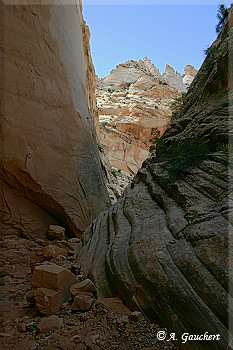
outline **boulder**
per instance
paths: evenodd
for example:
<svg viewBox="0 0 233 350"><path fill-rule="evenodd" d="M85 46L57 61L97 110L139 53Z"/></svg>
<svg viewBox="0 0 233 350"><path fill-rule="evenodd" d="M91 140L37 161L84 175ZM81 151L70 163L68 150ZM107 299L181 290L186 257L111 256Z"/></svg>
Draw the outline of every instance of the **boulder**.
<svg viewBox="0 0 233 350"><path fill-rule="evenodd" d="M28 291L26 294L26 298L27 302L31 303L32 304L35 302L34 293L32 290Z"/></svg>
<svg viewBox="0 0 233 350"><path fill-rule="evenodd" d="M59 256L66 256L68 253L68 251L64 246L60 247L55 245L49 244L40 249L34 254L31 256L30 265L31 269L34 269L35 265L39 263L41 263L45 261L49 261L54 259L58 257Z"/></svg>
<svg viewBox="0 0 233 350"><path fill-rule="evenodd" d="M37 251L36 255L43 258L45 262L45 260L50 260L60 255L67 255L67 249L63 247L59 247L55 245L47 245L41 249Z"/></svg>
<svg viewBox="0 0 233 350"><path fill-rule="evenodd" d="M41 264L43 265L36 266L33 272L32 281L31 281L34 292L35 304L38 310L43 314L50 315L57 312L61 306L62 302L66 301L70 297L69 290L70 286L76 281L76 277L68 270L60 266L53 264Z"/></svg>
<svg viewBox="0 0 233 350"><path fill-rule="evenodd" d="M51 289L56 291L57 290L62 290L69 289L72 284L76 282L76 277L68 270L60 266L50 263L52 264L43 264L36 266L33 272L31 283L32 283L32 287L37 288L42 287Z"/></svg>
<svg viewBox="0 0 233 350"><path fill-rule="evenodd" d="M48 228L47 236L49 240L64 240L65 238L65 228L57 225L50 225L49 230Z"/></svg>
<svg viewBox="0 0 233 350"><path fill-rule="evenodd" d="M142 313L138 311L133 311L130 315L130 320L136 322L138 322L142 317Z"/></svg>
<svg viewBox="0 0 233 350"><path fill-rule="evenodd" d="M47 315L51 315L55 313L59 310L62 303L64 301L63 296L63 292L61 292L46 288L38 288L34 291L35 305L36 307L41 314Z"/></svg>
<svg viewBox="0 0 233 350"><path fill-rule="evenodd" d="M59 317L55 315L51 315L51 316L43 318L39 323L37 327L38 332L41 333L46 333L50 331L57 330L61 330L61 329L63 325L63 318L59 318Z"/></svg>
<svg viewBox="0 0 233 350"><path fill-rule="evenodd" d="M129 317L126 315L124 315L122 316L118 318L117 317L117 322L119 325L128 324L129 322Z"/></svg>
<svg viewBox="0 0 233 350"><path fill-rule="evenodd" d="M19 322L18 328L17 328L19 332L22 332L20 333L25 332L27 331L27 328L26 323L22 322L20 324Z"/></svg>
<svg viewBox="0 0 233 350"><path fill-rule="evenodd" d="M82 281L71 286L70 291L71 295L74 297L80 293L81 292L94 292L96 291L94 283L89 279L86 279Z"/></svg>
<svg viewBox="0 0 233 350"><path fill-rule="evenodd" d="M94 303L95 299L93 297L91 293L83 292L80 293L74 297L74 300L72 305L71 306L72 310L77 311L87 311L91 308Z"/></svg>

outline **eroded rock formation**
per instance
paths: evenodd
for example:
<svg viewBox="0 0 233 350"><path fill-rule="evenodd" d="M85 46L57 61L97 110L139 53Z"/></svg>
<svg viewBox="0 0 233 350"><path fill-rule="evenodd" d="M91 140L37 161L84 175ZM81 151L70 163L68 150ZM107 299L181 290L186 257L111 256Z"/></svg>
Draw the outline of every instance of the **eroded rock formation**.
<svg viewBox="0 0 233 350"><path fill-rule="evenodd" d="M89 50L89 35L80 8L76 1L69 5L58 5L55 0L53 5L26 5L8 6L1 2L2 25L4 34L1 44L1 57L5 71L1 79L1 125L2 129L1 140L1 228L3 232L19 234L25 237L43 236L51 224L60 224L78 236L106 206L109 200L99 159L92 111L96 117L94 86L95 75Z"/></svg>
<svg viewBox="0 0 233 350"><path fill-rule="evenodd" d="M197 72L192 66L186 66L183 78L174 69L167 65L164 73L162 76L158 70L146 56L143 60L135 61L131 61L118 65L115 69L111 71L110 75L102 79L96 79L96 93L100 124L100 143L106 150L106 152L112 166L133 174L140 168L143 161L148 157L151 134L151 128L155 127L163 134L172 115L171 105L174 100L181 96L181 92L186 92L187 88L191 83Z"/></svg>
<svg viewBox="0 0 233 350"><path fill-rule="evenodd" d="M228 241L228 234L232 235L232 189L229 185L228 176L228 157L219 149L220 145L228 144L228 136L232 137L232 102L232 62L228 62L228 52L233 52L232 16L212 46L208 55L189 90L181 113L166 131L163 137L167 150L193 138L210 147L205 159L196 166L188 168L183 177L175 179L170 177L166 163L157 159L147 159L129 187L128 186L122 197L109 210L102 213L85 232L82 249L79 255L80 270L95 282L99 296L111 296L120 294L128 306L142 311L150 320L168 328L169 332L174 332L180 349L204 350L209 349L213 350L226 349L228 342L228 316L231 323L232 317L228 304L230 299L228 286L229 280L229 264L228 257L232 260L232 240ZM185 333L202 335L206 332L212 335L219 334L220 340L210 341L182 342L181 335Z"/></svg>

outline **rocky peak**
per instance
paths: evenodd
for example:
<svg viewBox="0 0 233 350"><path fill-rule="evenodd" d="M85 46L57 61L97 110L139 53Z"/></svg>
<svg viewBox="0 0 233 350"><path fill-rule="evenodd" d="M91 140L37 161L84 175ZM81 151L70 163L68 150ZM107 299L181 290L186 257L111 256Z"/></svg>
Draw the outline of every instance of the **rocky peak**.
<svg viewBox="0 0 233 350"><path fill-rule="evenodd" d="M151 60L150 60L147 57L143 58L144 59L138 61L140 66L141 64L146 70L149 74L151 74L156 78L161 79L162 77L159 71L155 66L155 65L151 63Z"/></svg>
<svg viewBox="0 0 233 350"><path fill-rule="evenodd" d="M138 61L130 60L117 66L109 75L103 79L96 78L96 93L100 124L100 144L105 148L110 161L111 165L124 171L134 174L138 171L143 161L148 157L148 153L151 128L158 128L162 135L172 114L171 106L173 101L182 95L179 93L187 90L179 73L176 73L173 68L168 65L166 67L165 76L161 76L159 71L146 56Z"/></svg>
<svg viewBox="0 0 233 350"><path fill-rule="evenodd" d="M170 85L175 88L180 92L185 92L187 91L187 87L184 84L181 76L180 73L176 72L175 71L172 67L167 64L166 63L166 67L165 71L162 76L163 76L164 80Z"/></svg>
<svg viewBox="0 0 233 350"><path fill-rule="evenodd" d="M185 72L185 73L182 77L182 78L186 76L190 76L194 78L198 72L193 66L189 65L187 65L184 70Z"/></svg>
<svg viewBox="0 0 233 350"><path fill-rule="evenodd" d="M191 65L187 65L184 70L185 70L185 74L183 74L182 78L184 85L188 88L190 86L198 71L192 66Z"/></svg>

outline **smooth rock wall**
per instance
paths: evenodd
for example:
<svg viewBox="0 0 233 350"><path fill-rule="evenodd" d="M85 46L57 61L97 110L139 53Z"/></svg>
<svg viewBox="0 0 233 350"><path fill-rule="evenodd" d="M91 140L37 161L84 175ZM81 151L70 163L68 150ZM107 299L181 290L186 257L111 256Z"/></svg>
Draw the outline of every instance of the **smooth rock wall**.
<svg viewBox="0 0 233 350"><path fill-rule="evenodd" d="M87 71L82 29L83 21L80 7L74 0L72 5L58 5L55 0L52 5L26 5L8 6L1 3L4 35L1 44L0 53L4 68L0 83L1 95L1 177L4 183L1 189L1 227L3 232L20 233L17 226L21 226L21 235L26 236L31 235L42 236L46 232L48 225L58 222L78 236L99 213L107 207L109 200L99 159L93 116L89 108L86 75ZM32 226L29 234L26 226ZM24 205L31 209L23 210Z"/></svg>

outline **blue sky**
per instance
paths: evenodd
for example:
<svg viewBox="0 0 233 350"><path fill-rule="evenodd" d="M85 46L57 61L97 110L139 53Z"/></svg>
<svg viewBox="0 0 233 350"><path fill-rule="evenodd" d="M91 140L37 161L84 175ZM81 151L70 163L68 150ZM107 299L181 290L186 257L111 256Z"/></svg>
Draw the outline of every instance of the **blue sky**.
<svg viewBox="0 0 233 350"><path fill-rule="evenodd" d="M198 1L179 0L175 1L164 0L161 6L161 1L155 0L126 0L98 0L83 0L83 12L84 18L90 28L91 36L91 51L96 73L100 78L107 76L113 68L117 65L132 59L137 60L147 56L163 74L166 63L182 74L183 74L185 65L190 64L199 69L204 59L203 50L209 46L216 38L215 27L217 23L216 13L218 5L221 1L208 0ZM225 1L226 6L230 6L231 1Z"/></svg>

